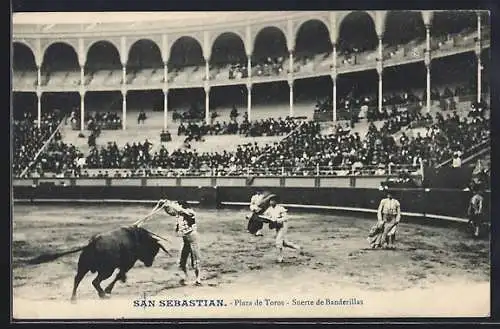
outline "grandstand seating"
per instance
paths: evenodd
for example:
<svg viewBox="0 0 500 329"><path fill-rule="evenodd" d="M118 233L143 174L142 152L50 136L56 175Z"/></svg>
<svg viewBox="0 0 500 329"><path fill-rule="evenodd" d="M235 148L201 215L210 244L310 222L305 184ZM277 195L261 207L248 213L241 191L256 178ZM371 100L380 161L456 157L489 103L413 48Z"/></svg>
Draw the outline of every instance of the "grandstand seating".
<svg viewBox="0 0 500 329"><path fill-rule="evenodd" d="M199 154L220 152L225 149L228 153L236 151L241 144L256 143L260 148L259 153L267 145L274 145L266 154L280 154L285 157L275 163L276 159L267 161L267 166L273 166L277 163L284 167L286 162L301 169L296 171L292 170L289 174L323 172L332 174L332 170L328 169L315 171L314 167L333 167L328 152L332 153L338 150L316 151L311 148L311 141L315 140L327 148L336 143L342 146L355 148L352 140L339 142L331 135L337 132L337 123L334 125L328 124L322 127L320 136L316 136L311 132L301 133L295 140L309 145L286 145L308 154L307 160L300 159L300 155L291 155L276 147L283 136L251 137L235 135L230 138L220 138L216 136L205 136L203 142L192 141L190 152L196 150ZM127 110L128 121L126 131L119 130L111 131L102 130L96 140L97 148L106 147L109 142L115 142L120 149L125 145L147 140L153 143L151 153L157 152L161 148L160 133L163 127L163 112L147 111L148 118L144 124L136 124L135 120L136 112L129 106ZM333 63L332 52L316 54L296 54L293 67L294 73L315 74L319 72L329 74ZM474 45L477 32L473 28L456 34L432 36L431 47L434 52L453 52ZM383 54L386 65L396 64L405 59L421 59L425 49L425 41L421 38L407 43L394 46L384 46ZM79 132L71 130L69 124L61 128L60 133L65 145L52 145L56 151L63 149L71 154L66 160L57 158L57 162L65 161L74 162L77 156L88 156L91 150L87 143L87 138L78 137ZM252 76L287 76L289 68L288 55L280 58L272 58L252 63ZM339 68L373 68L378 54L378 49L357 53L338 53L337 64ZM152 83L162 83L164 78L162 66L157 68L129 69L126 76L126 84L133 86L146 86ZM86 73L84 83L93 86L103 86L120 88L122 81L122 69L103 69ZM167 82L187 85L205 80L205 65L169 69ZM54 71L42 74L41 86L78 86L80 82L80 71ZM251 120L257 120L269 118L287 117L290 113L288 103L267 105L252 104ZM361 120L352 127L349 122L342 122L346 132L363 137L372 134L373 125L378 135L389 120L376 121L372 125L362 112L359 116ZM430 122L412 122L401 130L389 133L383 138L394 138L400 148L399 139L403 133L412 138L425 132ZM454 80L457 84L433 85L432 89L443 95L446 87L458 91L464 84L463 76L468 74L461 66L446 72L450 81ZM178 123L173 120L171 111L169 111L168 124L172 140L166 144L168 151L183 149L184 136L177 136ZM294 116L302 116L311 120L314 116L314 103L310 101L295 102L293 110ZM18 86L32 86L36 84L36 72L20 71L14 73L14 84ZM460 94L454 93L454 97L457 102L456 112L460 118L467 117L472 101L463 96L469 91L465 91ZM215 81L227 80L230 75L231 65L210 66L210 80ZM362 160L344 155L341 166L344 171L351 173L352 162ZM219 121L229 121L229 108L217 108ZM430 115L435 118L436 113L441 113L440 100L433 100ZM438 155L432 153L433 161L444 159L452 153L442 149ZM411 91L421 100L424 100L424 91L420 87ZM377 98L377 94L356 95L359 99L370 98L373 103ZM406 158L395 160L396 164L407 165L414 160ZM404 90L384 90L384 98L394 93L401 94ZM234 163L221 163L219 158L215 163L220 167L236 166ZM250 165L248 158L237 166L244 167ZM240 112L246 110L246 103L239 108ZM341 109L338 109L338 118L343 119ZM228 172L227 168L219 168L219 172ZM66 169L74 168L74 164L67 164ZM261 167L257 170L266 171L270 168ZM375 174L371 167L365 172ZM51 158L51 154L45 154L45 159ZM65 166L60 164L56 167L60 170ZM461 127L463 133L469 128ZM490 36L485 32L485 37ZM338 174L342 171L334 171ZM467 140L468 145L472 142Z"/></svg>

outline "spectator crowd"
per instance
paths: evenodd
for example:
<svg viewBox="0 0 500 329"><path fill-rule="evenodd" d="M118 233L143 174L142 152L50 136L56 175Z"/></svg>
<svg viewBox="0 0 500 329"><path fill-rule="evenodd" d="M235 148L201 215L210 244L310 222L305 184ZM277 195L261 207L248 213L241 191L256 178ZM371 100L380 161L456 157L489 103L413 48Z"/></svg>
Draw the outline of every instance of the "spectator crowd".
<svg viewBox="0 0 500 329"><path fill-rule="evenodd" d="M197 124L193 122L189 122L186 126L182 122L178 128L178 136L187 136L186 141L196 140L201 141L203 136L210 135L220 135L239 134L248 137L273 136L280 136L288 134L298 126L299 121L288 117L284 119L280 118L272 118L250 121L245 117L242 122L239 123L234 119L229 122L225 121L221 123L217 121L213 124L207 124L204 122Z"/></svg>
<svg viewBox="0 0 500 329"><path fill-rule="evenodd" d="M14 175L18 175L22 173L22 171L28 167L38 151L40 150L47 140L57 128L61 119L59 115L52 113L43 114L41 118L40 128L38 128L36 122L30 113L25 113L24 117L20 120L14 120L13 125L13 171ZM59 133L55 133L54 140L60 140L61 137Z"/></svg>
<svg viewBox="0 0 500 329"><path fill-rule="evenodd" d="M92 147L87 158L73 146L65 144L56 136L39 158L35 167L39 173L48 172L59 174L73 170L76 175L83 175L86 169L168 170L179 169L195 174L211 173L222 174L243 174L262 173L299 175L312 175L319 170L323 173L333 175L343 172L347 173L362 174L368 166L373 174L385 174L390 166L407 166L434 165L464 153L468 149L489 138L489 120L484 117L484 110L479 110L477 106L470 113L470 117L459 117L456 112L445 114L437 113L435 118L426 115L429 125L415 136L407 136L405 132L396 140L388 122L378 130L372 121L365 137L340 127L332 134L327 135L321 134L319 122L305 121L299 126L299 122L290 118L283 119L270 119L253 122L249 125L260 134L279 135L289 134L279 142L262 146L250 143L238 146L235 151L199 152L189 149L180 149L169 151L163 144L159 150L153 151L152 142L126 144L122 149L114 143L110 143L105 147ZM38 131L32 123L24 125L18 121L15 126L17 130L15 147L18 152L15 163L17 173L28 164L33 155L33 150L37 150L44 139L38 136L50 134L57 125L57 120L49 117L44 119L43 131ZM225 130L213 130L217 133L226 133L229 125L225 125ZM192 129L187 132L192 135ZM251 127L246 133L250 134Z"/></svg>
<svg viewBox="0 0 500 329"><path fill-rule="evenodd" d="M85 123L86 129L93 131L98 129L101 130L116 130L121 129L122 125L121 119L117 113L108 111L107 112L103 112L85 113ZM70 122L74 130L80 130L80 115L79 111L73 110L70 116Z"/></svg>

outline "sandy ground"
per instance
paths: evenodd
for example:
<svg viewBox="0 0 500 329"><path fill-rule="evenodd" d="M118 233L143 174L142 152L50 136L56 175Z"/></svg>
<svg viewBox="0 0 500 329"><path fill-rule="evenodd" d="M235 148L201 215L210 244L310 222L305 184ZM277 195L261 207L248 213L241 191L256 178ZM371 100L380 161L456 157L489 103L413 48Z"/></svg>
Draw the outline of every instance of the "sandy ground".
<svg viewBox="0 0 500 329"><path fill-rule="evenodd" d="M289 318L316 317L333 318L337 317L462 316L488 316L490 309L490 265L488 240L473 241L461 229L400 223L397 250L369 250L366 235L374 220L350 216L301 213L291 213L288 238L302 246L306 252L303 256L287 249L284 264L275 263L274 232L265 228L264 237L255 237L246 233L245 211L232 209L216 210L198 209L198 218L204 283L202 287L180 285L176 263L181 242L173 233L173 218L160 215L145 224L147 228L172 240L167 244L173 258L160 251L151 268L145 268L139 261L129 273L127 283L118 282L110 299L100 300L91 284L94 275L88 273L80 285L77 304L69 301L79 253L62 257L53 262L37 265L27 265L22 262L43 252L64 250L85 243L91 235L132 223L149 212L152 207L124 205L67 206L63 205L14 205L13 263L13 318L228 318L285 317ZM164 307L166 299L223 299L223 307ZM154 303L154 307L134 307L134 301ZM241 305L239 301L247 301L253 305ZM266 304L265 298L276 302Z"/></svg>

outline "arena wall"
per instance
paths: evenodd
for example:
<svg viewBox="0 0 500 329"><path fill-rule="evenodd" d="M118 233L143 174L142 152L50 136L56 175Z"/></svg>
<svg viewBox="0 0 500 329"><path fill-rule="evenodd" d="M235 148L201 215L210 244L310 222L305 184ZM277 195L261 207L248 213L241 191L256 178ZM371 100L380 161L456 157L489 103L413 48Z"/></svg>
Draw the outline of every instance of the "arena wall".
<svg viewBox="0 0 500 329"><path fill-rule="evenodd" d="M325 182L323 177L302 178L302 182L297 181L298 178L286 177L273 178L259 177L258 183L251 186L246 185L245 179L237 177L224 179L220 177L190 178L160 178L175 183L169 184L158 184L158 179L152 178L124 179L93 179L91 183L81 179L23 180L15 180L13 186L14 201L35 202L132 202L143 203L154 202L161 198L184 199L202 206L214 207L228 205L242 206L248 203L252 194L257 190L266 190L280 195L280 202L288 206L297 208L363 212L375 212L383 193L374 186L361 186L355 183L355 176L349 179L349 186L342 184L336 185L333 178ZM469 191L444 189L393 189L393 193L400 202L404 216L430 218L466 222L466 206L471 195ZM375 185L372 177L370 184ZM485 199L489 200L489 192ZM183 181L189 183L184 186ZM486 206L489 210L489 201ZM229 182L235 185L230 186Z"/></svg>

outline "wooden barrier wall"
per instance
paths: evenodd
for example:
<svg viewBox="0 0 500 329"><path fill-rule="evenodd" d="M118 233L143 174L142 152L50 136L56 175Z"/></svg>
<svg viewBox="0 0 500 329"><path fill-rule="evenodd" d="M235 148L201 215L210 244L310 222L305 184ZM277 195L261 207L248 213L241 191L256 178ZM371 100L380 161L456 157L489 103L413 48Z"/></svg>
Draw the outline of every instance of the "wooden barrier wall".
<svg viewBox="0 0 500 329"><path fill-rule="evenodd" d="M376 179L360 177L312 177L308 178L298 177L259 177L251 186L247 186L245 177L204 177L197 180L193 177L185 178L178 178L98 179L41 179L13 180L14 200L40 200L89 201L150 200L157 200L161 198L180 199L199 202L204 205L215 206L225 203L238 203L249 202L251 196L257 189L271 191L281 197L281 203L302 205L343 207L375 210L384 194L377 188ZM400 201L403 212L465 218L468 201L471 196L470 192L460 190L420 189L394 189L393 195ZM485 207L489 208L489 192Z"/></svg>

